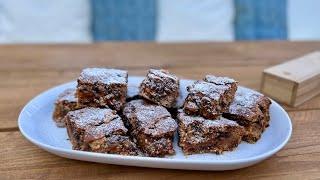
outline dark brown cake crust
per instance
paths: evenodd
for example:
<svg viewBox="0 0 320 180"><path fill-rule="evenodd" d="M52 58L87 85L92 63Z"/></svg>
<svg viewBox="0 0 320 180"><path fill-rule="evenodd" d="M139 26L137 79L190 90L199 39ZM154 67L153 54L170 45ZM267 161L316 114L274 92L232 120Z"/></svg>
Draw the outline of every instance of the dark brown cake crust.
<svg viewBox="0 0 320 180"><path fill-rule="evenodd" d="M150 69L146 77L141 84L140 89L140 95L145 98L159 105L169 108L173 107L175 105L176 99L179 94L179 79L175 76L171 75L168 71L164 70L160 70Z"/></svg>
<svg viewBox="0 0 320 180"><path fill-rule="evenodd" d="M218 120L211 120L198 116L191 116L186 114L181 111L178 115L179 123L179 145L182 149L183 153L186 155L211 152L212 153L221 154L225 151L231 151L237 147L240 143L244 132L244 128L233 121L222 118Z"/></svg>
<svg viewBox="0 0 320 180"><path fill-rule="evenodd" d="M238 90L234 100L230 106L223 114L224 117L235 121L239 124L245 127L246 133L243 138L243 140L249 143L255 143L260 139L262 134L269 125L270 115L269 109L271 102L269 98L263 95L247 92L242 90Z"/></svg>
<svg viewBox="0 0 320 180"><path fill-rule="evenodd" d="M78 80L77 90L76 95L78 99L78 107L108 107L115 110L120 111L126 101L128 75L127 71L118 70L114 69L96 68L88 68L83 70Z"/></svg>
<svg viewBox="0 0 320 180"><path fill-rule="evenodd" d="M225 77L216 77L212 75L207 75L204 79L196 82L190 87L189 85L187 89L189 93L184 103L183 109L186 114L193 115L201 116L208 119L219 119L224 111L228 108L231 102L233 101L235 93L237 89L237 83L235 80Z"/></svg>
<svg viewBox="0 0 320 180"><path fill-rule="evenodd" d="M138 150L134 142L126 135L128 131L124 125L122 119L115 113L117 112L110 109L103 109L97 108L89 107L69 112L65 117L67 130L68 135L73 147L73 149L78 150L96 152L112 154L131 155L138 155Z"/></svg>
<svg viewBox="0 0 320 180"><path fill-rule="evenodd" d="M128 103L123 110L123 114L130 127L133 136L137 143L137 144L146 156L157 157L163 157L167 155L171 155L175 154L175 150L173 148L173 144L174 133L177 128L177 124L175 120L171 118L170 113L163 107L141 99L137 99L139 100L134 100Z"/></svg>
<svg viewBox="0 0 320 180"><path fill-rule="evenodd" d="M75 96L76 89L68 89L63 92L63 93L59 95L58 99L54 102L54 106L55 106L53 114L53 119L56 124L57 127L65 127L65 123L64 119L65 115L69 112L77 109L77 99Z"/></svg>

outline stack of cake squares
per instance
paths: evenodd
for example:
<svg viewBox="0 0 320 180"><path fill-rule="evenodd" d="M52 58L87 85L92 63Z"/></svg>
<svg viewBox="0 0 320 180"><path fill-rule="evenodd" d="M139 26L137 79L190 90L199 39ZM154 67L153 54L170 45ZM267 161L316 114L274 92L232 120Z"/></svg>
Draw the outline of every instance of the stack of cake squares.
<svg viewBox="0 0 320 180"><path fill-rule="evenodd" d="M63 123L66 127L68 135L74 149L79 150L112 154L131 155L139 155L139 151L136 145L128 134L128 129L125 127L122 119L118 113L124 105L126 99L128 76L127 71L118 70L116 69L94 68L87 68L82 71L77 81L77 89L72 90L70 89L61 94L55 103L54 120L58 123Z"/></svg>
<svg viewBox="0 0 320 180"><path fill-rule="evenodd" d="M174 133L177 129L178 126L175 120L166 108L172 108L175 104L177 97L179 94L179 79L175 76L171 75L167 70L160 70L150 69L147 74L146 78L141 83L139 91L140 99L129 101L124 108L123 113L124 118L128 123L132 130L132 136L136 141L139 147L145 155L155 157L163 157L167 155L174 155L175 151L173 147Z"/></svg>
<svg viewBox="0 0 320 180"><path fill-rule="evenodd" d="M128 85L128 75L127 71L114 69L98 68L87 68L82 71L77 81L77 89L69 89L62 93L56 101L53 116L55 122L58 127L66 127L69 138L72 144L73 149L79 150L112 154L149 156L154 157L162 157L175 154L173 146L174 133L177 129L177 123L171 116L166 107L173 107L179 91L179 81L176 77L169 75L167 71L161 70L150 70L146 78L141 86L141 97L148 92L154 95L156 91L158 94L149 100L144 98L133 100L127 103L126 101ZM171 92L174 92L169 96L167 95Z"/></svg>
<svg viewBox="0 0 320 180"><path fill-rule="evenodd" d="M191 86L187 88L189 93L185 101L182 109L178 115L179 123L179 145L185 154L213 152L219 154L225 151L231 151L237 147L242 140L251 143L257 142L261 137L261 135L269 124L270 117L269 110L271 102L268 97L240 89L238 91L237 81L227 77L218 77L211 75L207 75L204 79L197 81Z"/></svg>
<svg viewBox="0 0 320 180"><path fill-rule="evenodd" d="M201 153L221 153L235 149L243 140L250 143L254 143L258 141L265 129L269 124L270 116L269 111L270 99L262 95L238 89L237 81L230 78L208 75L187 87L188 94L182 107L176 107L176 102L180 93L180 85L179 78L164 70L150 69L139 87L139 97L127 99L128 81L128 72L123 70L100 68L87 68L82 71L77 81L77 89L68 89L59 96L55 103L53 118L58 127L66 127L68 135L74 149L79 150L104 153L137 156L163 157L176 154L173 146L174 134L178 129L179 140L178 144L185 155ZM173 117L178 117L176 121Z"/></svg>
<svg viewBox="0 0 320 180"><path fill-rule="evenodd" d="M222 117L223 112L228 109L234 99L237 88L237 83L235 80L225 77L218 77L211 75L207 75L204 79L197 81L192 85L187 87L188 93L189 93L185 101L182 109L178 115L179 123L179 138L180 136L179 145L185 154L203 153L210 152L220 154L225 151L230 151L237 147L241 141L245 131L244 128L235 122Z"/></svg>

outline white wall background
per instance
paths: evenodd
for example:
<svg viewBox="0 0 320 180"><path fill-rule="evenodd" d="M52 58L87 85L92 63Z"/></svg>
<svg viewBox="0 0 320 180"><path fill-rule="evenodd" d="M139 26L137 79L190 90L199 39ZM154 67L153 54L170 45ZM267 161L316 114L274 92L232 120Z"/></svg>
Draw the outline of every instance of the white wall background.
<svg viewBox="0 0 320 180"><path fill-rule="evenodd" d="M288 0L288 36L289 40L320 40L320 0Z"/></svg>
<svg viewBox="0 0 320 180"><path fill-rule="evenodd" d="M90 18L90 11L89 0L0 0L0 42L9 43L16 43L35 42L39 43L44 42L87 42L91 41Z"/></svg>
<svg viewBox="0 0 320 180"><path fill-rule="evenodd" d="M233 32L233 19L234 15L233 0L175 0L158 0L158 26L156 40L161 42L184 41L231 41L234 39Z"/></svg>

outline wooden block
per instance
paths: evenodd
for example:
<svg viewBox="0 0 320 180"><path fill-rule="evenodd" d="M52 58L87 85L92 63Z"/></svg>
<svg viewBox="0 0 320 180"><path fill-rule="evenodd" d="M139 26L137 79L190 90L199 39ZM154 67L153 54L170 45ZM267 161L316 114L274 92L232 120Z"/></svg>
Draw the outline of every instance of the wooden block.
<svg viewBox="0 0 320 180"><path fill-rule="evenodd" d="M263 93L278 101L294 107L295 107L312 98L320 93L320 50L307 55L284 63L279 65L274 66L264 70L262 78L262 86L261 88Z"/></svg>

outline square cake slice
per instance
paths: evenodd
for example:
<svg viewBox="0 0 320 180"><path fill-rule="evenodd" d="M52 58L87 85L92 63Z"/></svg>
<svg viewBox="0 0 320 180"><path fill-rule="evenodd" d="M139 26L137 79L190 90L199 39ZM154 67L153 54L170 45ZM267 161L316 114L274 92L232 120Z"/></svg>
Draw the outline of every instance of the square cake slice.
<svg viewBox="0 0 320 180"><path fill-rule="evenodd" d="M130 140L129 136L126 135L128 130L124 125L122 119L116 113L116 111L109 109L104 109L89 107L77 110L71 111L65 116L67 131L68 135L73 147L73 149L87 151L105 153L111 154L130 155L137 155L138 151L135 144Z"/></svg>
<svg viewBox="0 0 320 180"><path fill-rule="evenodd" d="M145 98L159 105L169 108L173 107L175 105L176 99L179 94L179 79L175 76L171 75L168 71L164 70L160 70L150 69L146 77L141 84L140 89L140 95Z"/></svg>
<svg viewBox="0 0 320 180"><path fill-rule="evenodd" d="M127 71L119 70L115 69L95 68L87 68L82 71L78 80L77 90L76 95L78 99L78 107L108 107L115 110L120 111L126 101L127 89L128 75Z"/></svg>
<svg viewBox="0 0 320 180"><path fill-rule="evenodd" d="M184 103L183 109L186 114L192 115L196 115L201 116L208 119L219 119L224 111L228 108L231 102L233 101L235 93L237 90L237 82L231 78L223 77L217 77L212 75L208 75L202 80L196 81L192 86L188 86L187 89L189 93Z"/></svg>
<svg viewBox="0 0 320 180"><path fill-rule="evenodd" d="M65 123L64 118L66 114L70 111L72 111L77 109L77 99L75 96L76 89L68 89L63 92L63 93L59 95L58 99L54 102L54 106L55 106L53 114L53 119L56 124L57 127L65 127Z"/></svg>
<svg viewBox="0 0 320 180"><path fill-rule="evenodd" d="M175 120L171 116L169 112L163 107L153 103L145 100L140 99L138 100L134 100L127 103L124 109L123 114L130 127L133 136L137 143L137 144L146 156L157 157L163 157L167 155L171 155L175 154L175 150L173 149L173 145L174 133L177 128L177 124Z"/></svg>
<svg viewBox="0 0 320 180"><path fill-rule="evenodd" d="M182 149L183 153L186 155L202 153L212 153L221 154L225 151L231 151L235 149L241 142L242 137L244 133L244 127L241 126L234 121L229 120L222 117L217 120L211 120L198 116L192 116L188 115L181 111L178 115L179 125L179 130L178 128L179 136L179 145Z"/></svg>
<svg viewBox="0 0 320 180"><path fill-rule="evenodd" d="M258 94L245 91L239 89L237 92L234 100L230 106L223 114L224 117L235 121L239 124L245 127L246 133L243 138L244 141L251 143L255 143L260 139L262 134L269 125L270 115L269 109L271 102L269 98L263 95Z"/></svg>

